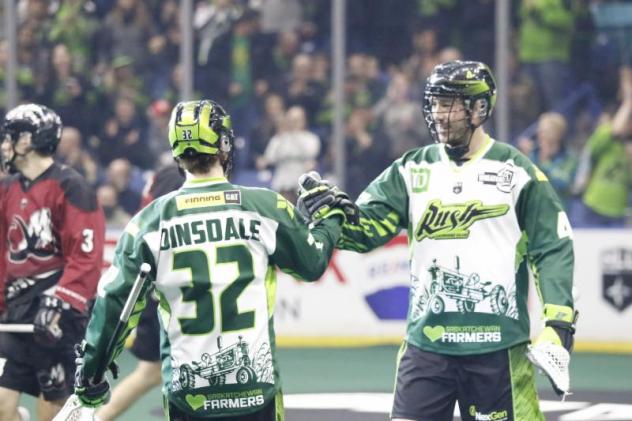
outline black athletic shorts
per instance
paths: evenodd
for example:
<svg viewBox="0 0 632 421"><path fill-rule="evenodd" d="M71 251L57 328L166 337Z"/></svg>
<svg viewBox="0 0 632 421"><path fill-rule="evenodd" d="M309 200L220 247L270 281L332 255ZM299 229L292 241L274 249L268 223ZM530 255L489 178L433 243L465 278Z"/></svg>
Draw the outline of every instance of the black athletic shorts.
<svg viewBox="0 0 632 421"><path fill-rule="evenodd" d="M456 402L458 401L461 417L465 421L485 420L504 421L532 421L545 420L540 410L534 380L534 369L525 354L526 344L503 350L483 354L463 356L453 356L424 351L413 345L404 343L399 356L393 406L391 417L423 421L452 421Z"/></svg>
<svg viewBox="0 0 632 421"><path fill-rule="evenodd" d="M0 332L0 386L38 397L41 393L46 401L52 401L64 399L73 394L75 369L75 362L74 345L83 339L87 322L86 316L74 310L63 311L60 324L63 334L59 344L54 348L45 348L34 341L32 333L6 333Z"/></svg>
<svg viewBox="0 0 632 421"><path fill-rule="evenodd" d="M147 304L140 317L139 322L136 328L136 336L130 348L131 353L139 359L145 361L152 362L156 362L160 361L160 331L161 327L158 320L157 309L158 302L150 295L147 300Z"/></svg>
<svg viewBox="0 0 632 421"><path fill-rule="evenodd" d="M184 413L178 408L170 402L166 403L168 410L167 421L206 421L210 420L217 421L283 421L285 420L281 394L278 394L275 399L258 412L251 414L239 416L212 418L200 418L191 416Z"/></svg>

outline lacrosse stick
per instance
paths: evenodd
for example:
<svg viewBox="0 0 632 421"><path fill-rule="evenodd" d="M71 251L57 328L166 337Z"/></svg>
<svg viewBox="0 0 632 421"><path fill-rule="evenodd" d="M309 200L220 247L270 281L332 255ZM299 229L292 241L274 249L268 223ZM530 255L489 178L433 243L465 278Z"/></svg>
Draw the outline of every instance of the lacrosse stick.
<svg viewBox="0 0 632 421"><path fill-rule="evenodd" d="M120 335L122 331L126 328L128 320L140 294L142 287L151 268L149 264L143 263L124 306L116 326L109 341L104 355L108 356L113 353ZM68 399L60 411L53 419L53 421L95 421L95 408L84 407L76 394L72 394ZM100 383L104 376L108 366L106 357L105 362L98 366L94 378L94 384Z"/></svg>
<svg viewBox="0 0 632 421"><path fill-rule="evenodd" d="M0 332L17 333L33 333L34 331L34 325L32 324L0 324Z"/></svg>
<svg viewBox="0 0 632 421"><path fill-rule="evenodd" d="M569 366L570 358L570 354L564 347L548 342L543 342L536 345L528 345L526 354L528 358L534 365L541 372L547 376L553 387L558 393L562 395L562 401L569 394L570 384Z"/></svg>

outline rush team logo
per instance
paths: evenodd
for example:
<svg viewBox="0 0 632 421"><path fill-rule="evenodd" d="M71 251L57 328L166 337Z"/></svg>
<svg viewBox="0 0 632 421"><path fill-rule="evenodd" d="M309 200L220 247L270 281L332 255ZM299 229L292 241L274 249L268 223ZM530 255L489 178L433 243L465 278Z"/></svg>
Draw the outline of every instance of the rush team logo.
<svg viewBox="0 0 632 421"><path fill-rule="evenodd" d="M477 221L484 219L497 217L506 214L509 209L509 205L504 204L500 205L484 205L480 200L475 200L460 204L453 204L447 205L442 203L438 198L429 202L428 206L421 217L415 231L415 240L421 241L426 238L435 239L459 239L468 238L470 233L469 228Z"/></svg>

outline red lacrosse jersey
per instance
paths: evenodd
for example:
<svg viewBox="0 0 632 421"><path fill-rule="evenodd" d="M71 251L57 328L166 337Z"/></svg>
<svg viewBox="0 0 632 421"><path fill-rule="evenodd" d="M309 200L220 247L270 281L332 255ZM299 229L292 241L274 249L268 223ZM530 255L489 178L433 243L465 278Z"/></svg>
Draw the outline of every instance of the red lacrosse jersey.
<svg viewBox="0 0 632 421"><path fill-rule="evenodd" d="M105 230L105 217L96 200L96 194L83 177L70 167L55 163L36 179L31 181L20 174L15 174L3 179L0 194L0 309L4 308L5 300L10 304L12 299L23 295L30 290L35 290L52 280L55 286L54 294L81 312L85 311L86 305L95 295L102 265Z"/></svg>

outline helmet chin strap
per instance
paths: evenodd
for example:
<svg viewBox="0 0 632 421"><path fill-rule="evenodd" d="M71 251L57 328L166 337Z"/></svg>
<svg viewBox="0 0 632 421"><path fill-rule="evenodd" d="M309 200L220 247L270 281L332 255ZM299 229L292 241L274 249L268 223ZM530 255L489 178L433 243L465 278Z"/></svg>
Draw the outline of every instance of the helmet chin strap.
<svg viewBox="0 0 632 421"><path fill-rule="evenodd" d="M229 179L231 175L233 167L233 160L232 151L220 154L220 162L221 164L226 178Z"/></svg>
<svg viewBox="0 0 632 421"><path fill-rule="evenodd" d="M234 156L233 157L233 152L234 146L230 145L230 140L228 135L224 133L220 137L220 162L224 171L225 177L228 179L232 173Z"/></svg>
<svg viewBox="0 0 632 421"><path fill-rule="evenodd" d="M18 171L14 164L15 155L13 155L13 157L9 160L2 159L1 166L3 171L9 174L14 174L18 172Z"/></svg>

